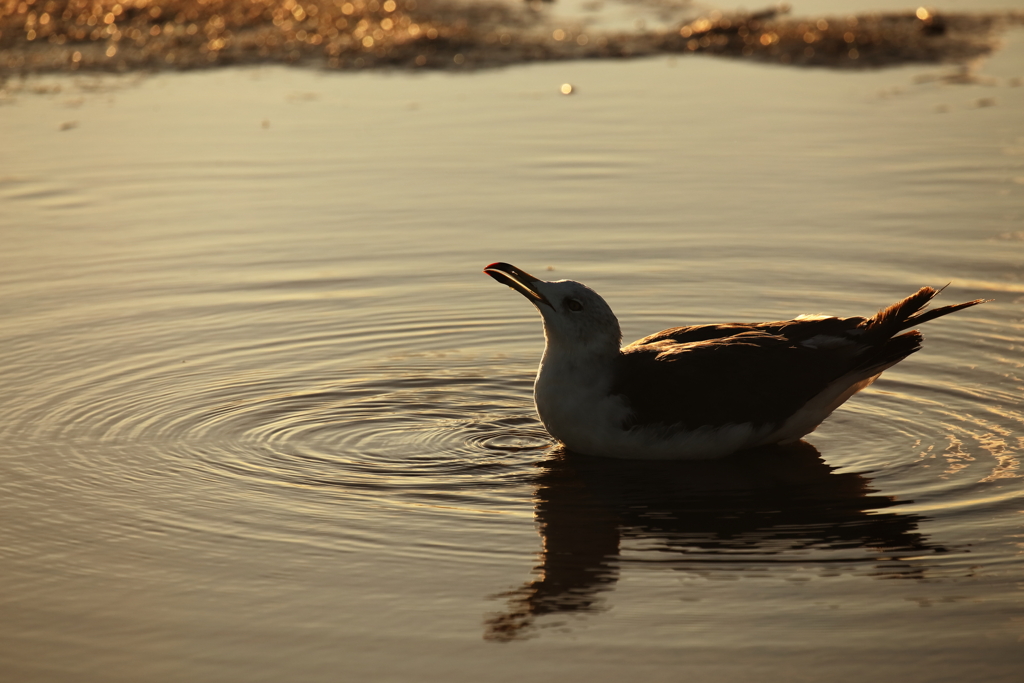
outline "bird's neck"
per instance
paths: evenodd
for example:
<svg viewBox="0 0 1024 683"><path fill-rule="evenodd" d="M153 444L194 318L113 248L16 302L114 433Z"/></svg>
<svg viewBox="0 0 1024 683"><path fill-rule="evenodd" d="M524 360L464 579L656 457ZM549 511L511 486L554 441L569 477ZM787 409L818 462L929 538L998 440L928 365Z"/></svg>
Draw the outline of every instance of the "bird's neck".
<svg viewBox="0 0 1024 683"><path fill-rule="evenodd" d="M589 332L579 331L568 332L561 329L544 317L545 357L564 359L568 362L589 362L612 359L618 355L621 344L621 336L617 322L613 320L615 329L607 328L593 330Z"/></svg>
<svg viewBox="0 0 1024 683"><path fill-rule="evenodd" d="M582 369L594 368L599 366L610 365L619 354L619 345L613 342L594 340L586 344L574 343L564 343L556 338L547 337L545 346L543 363Z"/></svg>

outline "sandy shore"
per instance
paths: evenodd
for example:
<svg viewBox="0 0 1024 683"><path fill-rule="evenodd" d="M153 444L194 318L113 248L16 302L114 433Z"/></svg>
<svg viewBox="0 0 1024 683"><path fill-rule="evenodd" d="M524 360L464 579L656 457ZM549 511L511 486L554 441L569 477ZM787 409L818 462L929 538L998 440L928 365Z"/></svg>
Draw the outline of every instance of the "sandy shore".
<svg viewBox="0 0 1024 683"><path fill-rule="evenodd" d="M835 16L790 17L785 7L751 12L699 12L688 5L673 10L660 28L647 31L644 22L600 29L585 16L563 16L544 3L463 3L440 0L219 0L204 2L195 0L25 0L0 6L0 76L53 72L188 69L250 64L303 64L332 69L399 68L467 69L537 61L634 57L670 53L702 53L786 64L859 68L921 62L961 62L991 52L1002 29L1023 19L1021 12L941 13L921 7L900 12Z"/></svg>

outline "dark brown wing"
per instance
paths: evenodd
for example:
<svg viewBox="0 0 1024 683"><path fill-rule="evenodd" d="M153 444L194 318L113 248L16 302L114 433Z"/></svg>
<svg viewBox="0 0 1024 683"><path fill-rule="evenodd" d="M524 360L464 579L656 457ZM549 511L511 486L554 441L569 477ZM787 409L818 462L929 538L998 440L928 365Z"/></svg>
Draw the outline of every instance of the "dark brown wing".
<svg viewBox="0 0 1024 683"><path fill-rule="evenodd" d="M628 348L638 345L645 345L662 341L670 341L683 344L724 338L751 332L758 332L781 336L793 342L800 342L820 335L842 337L857 333L867 320L860 317L841 318L826 317L824 318L809 318L771 322L715 324L670 328L633 342Z"/></svg>
<svg viewBox="0 0 1024 683"><path fill-rule="evenodd" d="M624 427L661 425L673 429L690 430L702 427L749 423L755 426L779 426L833 382L848 374L856 378L867 378L920 349L922 336L914 330L874 345L856 344L812 346L765 332L754 331L708 341L685 344L663 342L647 345L632 345L620 352L613 392L623 396L632 412L631 418Z"/></svg>
<svg viewBox="0 0 1024 683"><path fill-rule="evenodd" d="M979 299L929 310L924 310L930 301L943 290L930 287L923 287L913 294L900 301L882 309L871 318L855 317L812 317L783 321L752 323L715 324L670 328L636 341L625 348L663 341L670 341L683 344L724 338L750 332L763 332L784 337L793 342L801 342L821 336L860 342L879 344L901 332L934 319L990 300Z"/></svg>
<svg viewBox="0 0 1024 683"><path fill-rule="evenodd" d="M729 424L779 425L834 381L851 372L866 378L920 349L922 338L916 330L899 334L913 326L983 302L976 300L926 311L924 307L940 290L927 287L865 319L825 317L761 323L740 323L671 328L632 343L620 352L613 392L623 396L634 414L626 428L639 425L662 425L673 428L686 429Z"/></svg>
<svg viewBox="0 0 1024 683"><path fill-rule="evenodd" d="M614 393L624 396L632 412L632 419L624 427L661 425L675 429L693 430L703 426L721 426L727 424L779 425L833 381L847 372L854 363L853 348L813 348L795 343L783 336L761 331L750 331L707 341L678 344L670 341L644 345L633 344L619 355Z"/></svg>

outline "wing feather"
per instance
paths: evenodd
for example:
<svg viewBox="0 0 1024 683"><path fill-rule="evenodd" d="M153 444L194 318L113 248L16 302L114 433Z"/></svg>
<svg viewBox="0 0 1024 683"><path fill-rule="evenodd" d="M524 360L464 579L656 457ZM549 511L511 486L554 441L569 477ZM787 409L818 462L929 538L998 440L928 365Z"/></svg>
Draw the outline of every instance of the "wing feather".
<svg viewBox="0 0 1024 683"><path fill-rule="evenodd" d="M800 345L783 336L761 331L749 331L740 334L699 342L680 344L666 341L627 347L619 357L614 392L624 397L632 412L632 418L626 427L662 425L667 427L690 430L705 426L751 423L756 426L781 423L851 367L852 353L846 349L821 349Z"/></svg>
<svg viewBox="0 0 1024 683"><path fill-rule="evenodd" d="M976 300L926 311L922 309L941 290L926 287L868 318L812 316L787 321L703 325L671 328L639 340L623 348L618 358L613 392L622 396L632 412L625 428L660 425L672 429L688 430L728 424L780 425L837 380L854 383L872 377L921 348L921 335L915 331L900 333L915 325L984 302Z"/></svg>
<svg viewBox="0 0 1024 683"><path fill-rule="evenodd" d="M636 341L626 347L643 346L658 342L669 341L682 344L720 339L753 332L766 333L783 337L791 341L798 342L820 336L839 337L858 336L862 327L866 320L860 317L841 318L833 317L819 317L770 322L715 324L670 328Z"/></svg>

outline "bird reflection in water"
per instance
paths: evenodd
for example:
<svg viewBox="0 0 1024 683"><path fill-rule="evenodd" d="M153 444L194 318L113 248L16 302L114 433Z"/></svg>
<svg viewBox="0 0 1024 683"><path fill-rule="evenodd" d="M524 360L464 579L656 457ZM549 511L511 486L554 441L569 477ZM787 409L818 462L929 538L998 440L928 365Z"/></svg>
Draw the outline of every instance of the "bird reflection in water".
<svg viewBox="0 0 1024 683"><path fill-rule="evenodd" d="M533 634L539 616L601 611L602 594L614 586L625 558L620 557L622 543L641 544L668 568L692 571L729 571L775 563L873 563L876 575L914 579L922 575L924 567L900 555L942 551L917 531L921 516L879 511L902 503L870 489L870 480L854 472L835 472L811 444L803 443L744 452L719 461L627 461L588 457L561 450L552 451L551 458L538 464L535 512L543 544L535 579L501 596L508 601L505 611L486 618L484 637L493 640L512 640Z"/></svg>

